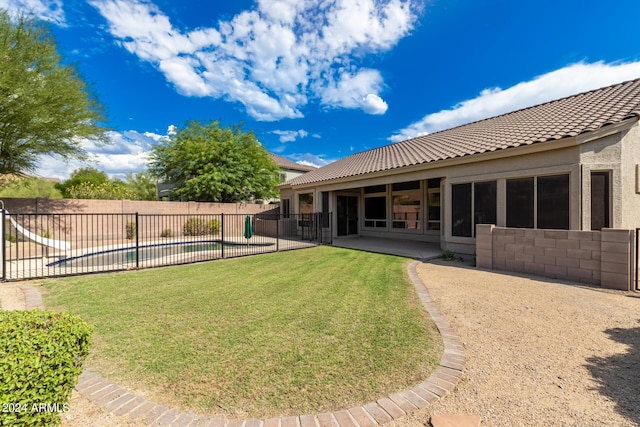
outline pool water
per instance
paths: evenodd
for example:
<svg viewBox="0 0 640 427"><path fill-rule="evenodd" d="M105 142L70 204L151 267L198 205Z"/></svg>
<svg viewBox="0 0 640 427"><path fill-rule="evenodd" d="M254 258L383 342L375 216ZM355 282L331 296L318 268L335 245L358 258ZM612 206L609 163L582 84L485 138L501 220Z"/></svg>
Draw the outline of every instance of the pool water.
<svg viewBox="0 0 640 427"><path fill-rule="evenodd" d="M216 241L210 241L206 242L176 242L172 243L151 245L139 247L137 251L134 247L112 249L63 259L47 264L48 267L73 267L102 266L124 264L135 264L136 260L136 251L140 262L167 257L204 252L204 253L221 250L223 243ZM225 243L224 246L237 246L237 245Z"/></svg>

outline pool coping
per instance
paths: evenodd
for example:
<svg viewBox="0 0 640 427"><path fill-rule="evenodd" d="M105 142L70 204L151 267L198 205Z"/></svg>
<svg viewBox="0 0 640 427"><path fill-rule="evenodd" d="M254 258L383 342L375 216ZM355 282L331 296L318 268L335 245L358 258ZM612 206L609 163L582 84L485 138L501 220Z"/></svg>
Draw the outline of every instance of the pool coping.
<svg viewBox="0 0 640 427"><path fill-rule="evenodd" d="M157 404L127 391L104 378L86 365L75 388L82 396L116 416L150 425L193 427L327 427L331 426L348 427L373 427L390 421L399 419L419 409L425 408L442 398L456 387L463 374L465 355L462 341L431 297L426 286L417 273L416 269L420 261L411 261L407 267L408 276L412 282L423 305L433 320L443 340L444 350L438 368L426 380L412 388L380 398L376 401L351 408L325 413L262 419L253 418L245 419L230 419L219 417L209 417L181 411ZM20 287L24 294L26 309L44 309L41 295L35 286L23 283Z"/></svg>

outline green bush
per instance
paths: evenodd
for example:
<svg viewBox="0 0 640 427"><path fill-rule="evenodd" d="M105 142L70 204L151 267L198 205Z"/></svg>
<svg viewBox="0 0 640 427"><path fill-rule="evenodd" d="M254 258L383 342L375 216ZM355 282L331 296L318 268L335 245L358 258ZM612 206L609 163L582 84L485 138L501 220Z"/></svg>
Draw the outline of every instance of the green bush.
<svg viewBox="0 0 640 427"><path fill-rule="evenodd" d="M129 241L135 237L137 225L135 221L127 222L127 223L125 227L126 231L126 237Z"/></svg>
<svg viewBox="0 0 640 427"><path fill-rule="evenodd" d="M442 252L442 256L444 260L449 261L453 261L457 259L455 253L449 250L447 250Z"/></svg>
<svg viewBox="0 0 640 427"><path fill-rule="evenodd" d="M189 218L185 223L183 227L183 232L185 236L193 236L214 235L220 232L221 226L220 221L216 219L207 220L203 218Z"/></svg>
<svg viewBox="0 0 640 427"><path fill-rule="evenodd" d="M166 229L165 229L161 232L160 237L164 237L164 238L168 237L172 237L173 235L172 229L168 228Z"/></svg>
<svg viewBox="0 0 640 427"><path fill-rule="evenodd" d="M77 317L66 313L57 313L34 310L32 311L0 311L0 411L0 425L43 426L59 425L61 421L61 413L68 411L70 396L82 371L83 363L89 351L93 329Z"/></svg>

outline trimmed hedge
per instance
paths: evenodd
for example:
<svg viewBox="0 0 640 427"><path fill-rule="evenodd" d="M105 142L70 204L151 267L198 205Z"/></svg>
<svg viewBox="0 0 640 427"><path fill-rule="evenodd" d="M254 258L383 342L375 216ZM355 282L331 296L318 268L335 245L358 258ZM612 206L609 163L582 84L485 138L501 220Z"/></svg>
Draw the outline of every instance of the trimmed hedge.
<svg viewBox="0 0 640 427"><path fill-rule="evenodd" d="M43 426L59 425L62 421L61 414L69 409L69 399L82 371L83 363L89 352L93 328L77 317L69 314L33 310L31 311L0 311L0 425Z"/></svg>

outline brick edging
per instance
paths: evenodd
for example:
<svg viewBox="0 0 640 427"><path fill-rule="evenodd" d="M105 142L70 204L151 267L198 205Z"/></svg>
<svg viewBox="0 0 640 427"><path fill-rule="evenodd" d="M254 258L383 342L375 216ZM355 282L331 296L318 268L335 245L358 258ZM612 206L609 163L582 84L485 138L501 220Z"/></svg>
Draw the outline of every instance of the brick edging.
<svg viewBox="0 0 640 427"><path fill-rule="evenodd" d="M400 418L412 412L426 407L442 398L455 387L462 376L464 364L464 348L462 342L429 294L425 285L416 272L419 261L412 261L407 268L409 277L416 289L418 296L439 330L444 342L444 352L439 366L429 378L412 388L380 398L376 401L359 406L330 413L312 414L264 419L229 419L217 417L213 418L168 408L130 393L101 376L89 367L85 367L75 388L84 397L116 416L125 416L148 425L222 427L372 427ZM20 286L25 295L26 309L43 309L41 295L34 286L26 284Z"/></svg>

